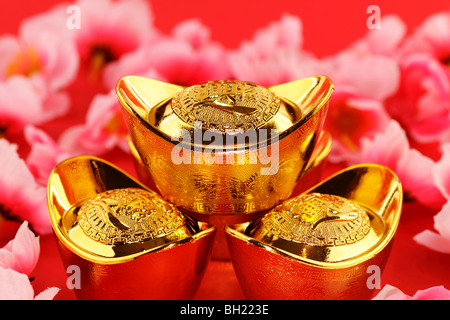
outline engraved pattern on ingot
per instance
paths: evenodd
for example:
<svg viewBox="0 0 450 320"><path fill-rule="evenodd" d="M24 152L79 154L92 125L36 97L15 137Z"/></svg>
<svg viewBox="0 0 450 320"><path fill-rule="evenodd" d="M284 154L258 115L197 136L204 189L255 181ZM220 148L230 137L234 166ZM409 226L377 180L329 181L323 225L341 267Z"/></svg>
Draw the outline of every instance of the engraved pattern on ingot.
<svg viewBox="0 0 450 320"><path fill-rule="evenodd" d="M226 132L230 130L242 130L255 129L267 123L278 112L280 105L280 101L278 97L266 88L257 85L252 83L240 81L211 81L204 84L192 86L185 89L176 95L172 100L172 108L175 114L184 122L194 127L196 121L200 121L204 130L217 130L221 132Z"/></svg>
<svg viewBox="0 0 450 320"><path fill-rule="evenodd" d="M93 199L89 200L81 206L78 215L78 222L85 234L91 238L100 242L112 245L117 244L130 243L167 236L184 224L184 218L171 206L167 204L161 199L142 189L127 188L125 189L114 189L99 194Z"/></svg>
<svg viewBox="0 0 450 320"><path fill-rule="evenodd" d="M269 233L285 240L316 246L335 246L351 244L360 240L366 236L370 229L370 221L367 212L360 206L346 199L336 196L323 194L311 193L291 199L283 205L275 208L267 215L262 220L263 225L269 230Z"/></svg>

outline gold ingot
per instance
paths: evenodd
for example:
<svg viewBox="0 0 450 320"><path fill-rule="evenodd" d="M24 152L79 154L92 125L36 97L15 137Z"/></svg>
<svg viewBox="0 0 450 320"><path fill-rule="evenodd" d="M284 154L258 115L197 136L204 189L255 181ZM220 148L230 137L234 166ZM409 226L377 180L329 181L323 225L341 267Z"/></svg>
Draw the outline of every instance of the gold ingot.
<svg viewBox="0 0 450 320"><path fill-rule="evenodd" d="M163 197L180 209L198 219L216 225L235 223L252 220L289 197L312 163L311 158L321 132L333 86L326 76L317 76L267 88L243 81L212 81L188 88L136 76L126 76L118 82L116 90L130 134L130 146L140 174L147 181L151 181Z"/></svg>
<svg viewBox="0 0 450 320"><path fill-rule="evenodd" d="M80 287L74 289L80 299L191 299L198 288L209 260L216 228L185 215L158 195L113 165L98 158L83 156L69 159L57 165L50 175L48 186L48 204L51 223L57 237L65 267L79 267Z"/></svg>
<svg viewBox="0 0 450 320"><path fill-rule="evenodd" d="M374 282L381 279L369 280L375 271L379 273L375 276L380 276L388 258L394 235L400 219L402 203L402 188L397 176L388 168L373 164L352 166L336 174L302 194L286 201L252 222L227 226L225 231L234 268L239 282L246 297L250 299L368 299L373 295Z"/></svg>

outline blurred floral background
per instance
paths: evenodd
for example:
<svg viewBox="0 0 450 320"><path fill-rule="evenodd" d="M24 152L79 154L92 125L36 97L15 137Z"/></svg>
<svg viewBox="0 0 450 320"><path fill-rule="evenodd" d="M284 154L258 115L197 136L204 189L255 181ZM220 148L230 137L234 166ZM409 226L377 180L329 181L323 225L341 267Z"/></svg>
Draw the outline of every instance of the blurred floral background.
<svg viewBox="0 0 450 320"><path fill-rule="evenodd" d="M450 254L450 14L448 8L425 16L417 27L410 30L399 14L381 14L380 28L372 30L368 24L364 34L332 53L319 55L305 44L303 28L308 28L300 15L285 13L231 46L215 40L209 26L196 18L182 20L167 32L155 27L151 2L139 0L121 1L100 0L86 1L81 0L56 6L20 21L19 32L0 34L0 214L5 221L14 221L21 224L16 233L0 249L0 299L53 299L61 288L51 287L35 295L31 274L40 257L47 253L40 250L39 238L52 233L47 211L46 192L47 179L55 164L69 157L84 154L103 157L118 162L128 160L127 130L113 88L121 76L133 74L186 86L218 79L239 79L269 86L320 74L329 75L335 86L324 129L331 133L333 140L332 150L328 160L331 169L367 162L383 164L394 170L401 179L405 194L405 203L415 203L432 215L434 225L411 236L406 240L442 255ZM431 285L407 296L401 289L387 284L377 298L415 299L450 298L450 292L442 285Z"/></svg>

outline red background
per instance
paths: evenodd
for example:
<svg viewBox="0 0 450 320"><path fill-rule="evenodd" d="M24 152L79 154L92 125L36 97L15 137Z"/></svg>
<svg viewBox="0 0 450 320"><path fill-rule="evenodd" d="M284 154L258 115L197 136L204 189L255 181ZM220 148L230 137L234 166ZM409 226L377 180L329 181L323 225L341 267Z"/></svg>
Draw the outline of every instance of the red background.
<svg viewBox="0 0 450 320"><path fill-rule="evenodd" d="M178 22L188 18L197 17L212 30L212 38L231 48L238 46L242 40L250 39L254 31L279 18L284 13L290 13L299 16L303 22L304 48L320 56L331 54L338 51L367 32L366 21L370 14L366 13L367 7L372 4L379 5L382 15L396 13L407 23L409 33L429 15L436 12L450 9L448 0L438 0L418 2L402 1L381 1L373 2L357 0L345 1L317 1L281 0L266 2L253 0L203 1L198 0L170 1L155 0L151 2L156 27L167 32ZM405 204L391 255L382 278L382 285L391 284L411 295L418 290L440 285L450 289L450 278L447 273L450 263L450 255L437 253L415 243L411 237L424 230L433 226L433 217L437 212L416 204ZM66 274L59 257L53 236L41 236L41 257L33 275L33 286L37 294L49 286L56 286L62 289L55 298L59 299L70 299L75 298L74 292L66 288ZM213 261L208 268L205 278L197 295L197 299L239 299L243 297L230 263ZM31 1L18 0L3 3L0 13L0 34L9 33L16 33L22 19L47 10L60 1L52 0ZM17 224L7 222L0 227L0 247L14 236ZM118 159L109 154L106 158L128 171L134 171L127 159ZM337 169L329 166L324 175Z"/></svg>
<svg viewBox="0 0 450 320"><path fill-rule="evenodd" d="M305 42L305 48L318 55L325 55L338 51L354 40L367 32L366 22L370 14L366 13L368 6L374 4L380 7L381 15L398 14L405 22L411 30L421 23L425 17L436 12L450 9L449 0L418 1L382 1L348 0L340 1L324 0L312 1L290 0L263 1L259 0L238 0L216 1L194 0L155 0L150 2L154 16L154 20L156 27L163 31L169 31L176 23L189 18L197 17L211 29L213 39L219 41L228 47L235 47L244 39L249 39L256 30L279 18L284 13L289 13L299 16L303 23L303 31ZM55 4L65 2L58 0L43 0L37 1L15 0L3 4L0 13L0 33L16 33L22 19L49 9Z"/></svg>

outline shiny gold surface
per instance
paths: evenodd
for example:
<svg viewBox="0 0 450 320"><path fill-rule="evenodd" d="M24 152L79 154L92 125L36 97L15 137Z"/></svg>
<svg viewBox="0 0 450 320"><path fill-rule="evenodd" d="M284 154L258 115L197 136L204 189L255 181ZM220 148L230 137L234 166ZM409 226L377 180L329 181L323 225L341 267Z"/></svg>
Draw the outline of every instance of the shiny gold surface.
<svg viewBox="0 0 450 320"><path fill-rule="evenodd" d="M291 194L295 196L308 189L320 181L322 171L322 167L331 149L331 137L328 132L322 131L309 161L302 176ZM210 215L198 214L191 212L190 214L195 218L216 226L217 230L212 255L212 259L229 260L230 258L224 232L223 231L226 225L240 223L250 221L255 219L261 214L231 215ZM157 190L153 180L146 169L131 139L128 139L130 151L139 180L153 190Z"/></svg>
<svg viewBox="0 0 450 320"><path fill-rule="evenodd" d="M78 224L86 235L97 241L108 244L121 244L138 242L156 238L168 237L172 238L172 234L176 234L175 240L186 238L190 235L190 231L184 226L184 217L174 208L155 195L141 189L126 188L124 189L115 189L101 193L94 198L85 202L80 208L78 214Z"/></svg>
<svg viewBox="0 0 450 320"><path fill-rule="evenodd" d="M79 267L80 286L74 290L79 299L192 299L199 286L209 261L216 228L185 215L158 195L113 165L100 159L86 156L80 156L63 161L55 167L50 176L48 184L48 206L51 223L58 242L62 259L66 268Z"/></svg>
<svg viewBox="0 0 450 320"><path fill-rule="evenodd" d="M192 86L185 89L176 94L172 100L170 106L181 121L185 122L189 126L194 127L196 121L201 121L203 129L212 130L223 133L234 133L238 130L243 130L256 129L262 126L266 126L279 112L281 101L270 90L252 83L240 81L228 81L211 81L204 84ZM171 130L165 120L159 125L162 131L170 134ZM278 123L282 124L282 120L272 121L272 127ZM287 124L290 125L293 119L287 119ZM293 117L300 116L295 114Z"/></svg>
<svg viewBox="0 0 450 320"><path fill-rule="evenodd" d="M249 83L237 81L215 81L200 85L186 88L136 76L128 76L121 79L115 89L123 109L131 140L142 165L163 197L183 211L197 215L221 215L228 216L262 213L288 198L307 167L321 131L333 87L328 78L322 76L308 78L281 85L265 88ZM218 142L225 141L220 146L203 137L195 141L195 133L205 134L205 130L213 131ZM241 139L249 130L255 130L259 139L255 145ZM173 160L174 150L185 157L183 162L177 164ZM277 135L268 134L262 139L260 133L271 129L277 129ZM277 163L262 163L263 156L276 158ZM194 139L186 141L181 133L193 133ZM201 125L196 132L195 123L201 121Z"/></svg>
<svg viewBox="0 0 450 320"><path fill-rule="evenodd" d="M97 263L119 263L131 260L148 253L188 242L210 234L215 228L186 217L173 206L165 201L154 192L148 189L113 165L96 158L86 156L71 158L59 164L53 171L49 179L48 188L48 205L53 228L59 240L76 255Z"/></svg>
<svg viewBox="0 0 450 320"><path fill-rule="evenodd" d="M366 286L368 266L375 265L383 269L388 257L391 244L399 222L402 204L402 187L396 175L386 167L373 164L365 164L351 167L341 171L298 196L286 201L252 222L233 225L225 228L229 248L235 270L242 288L247 297L254 299L303 299L368 298L372 292ZM280 290L284 287L291 290Z"/></svg>
<svg viewBox="0 0 450 320"><path fill-rule="evenodd" d="M306 175L310 172L319 167L324 163L331 150L332 142L331 134L325 131L321 131L317 142L304 172L302 176ZM304 190L309 189L308 187Z"/></svg>
<svg viewBox="0 0 450 320"><path fill-rule="evenodd" d="M326 259L327 262L336 262L348 259L359 255L379 241L384 231L384 223L377 215L366 210L361 206L355 203L339 197L329 195L309 193L290 200L281 207L277 207L261 219L261 225L256 229L248 229L246 233L254 239L308 259L320 261ZM297 207L298 201L303 203Z"/></svg>
<svg viewBox="0 0 450 320"><path fill-rule="evenodd" d="M397 227L401 213L402 195L401 183L392 171L385 167L373 164L365 164L351 167L329 178L323 182L302 194L278 206L265 215L250 223L226 227L226 232L252 244L276 251L302 261L323 267L335 268L344 265L357 263L382 250L392 238Z"/></svg>
<svg viewBox="0 0 450 320"><path fill-rule="evenodd" d="M314 193L309 193L304 195L294 198L275 208L261 219L261 230L258 230L258 234L254 233L249 233L256 239L263 239L267 238L276 239L315 246L333 246L348 245L362 240L369 232L370 226L369 217L367 213L361 206L346 199L337 196Z"/></svg>
<svg viewBox="0 0 450 320"><path fill-rule="evenodd" d="M331 136L328 132L322 131L319 136L318 140L307 165L300 179L301 179L295 188L293 194L296 195L308 189L314 185L319 181L321 173L321 168L330 152L332 141ZM152 190L158 191L152 178L144 165L136 148L130 138L128 136L128 143L131 155L139 180ZM194 217L202 218L204 222L207 222L213 225L219 225L223 227L227 224L233 224L248 221L248 219L237 216L235 220L231 219L227 219L227 223L224 224L223 218L212 215L209 216L196 214L191 212Z"/></svg>

